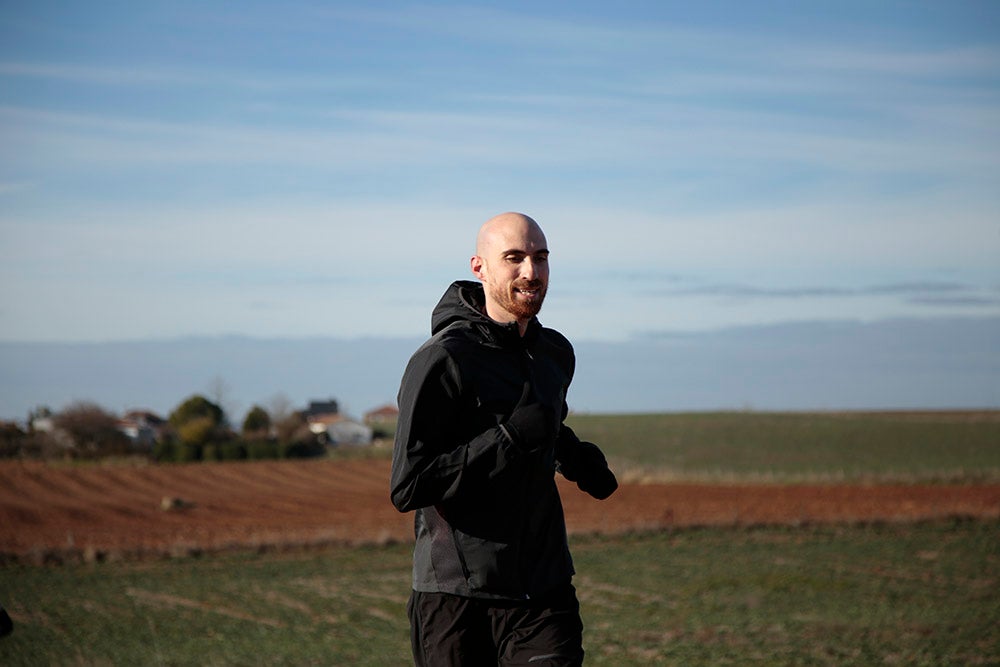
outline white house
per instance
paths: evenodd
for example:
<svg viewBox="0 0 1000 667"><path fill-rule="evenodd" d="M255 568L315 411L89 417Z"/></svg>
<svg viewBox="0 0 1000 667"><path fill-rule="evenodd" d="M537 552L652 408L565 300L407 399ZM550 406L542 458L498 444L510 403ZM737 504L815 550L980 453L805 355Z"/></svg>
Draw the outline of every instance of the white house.
<svg viewBox="0 0 1000 667"><path fill-rule="evenodd" d="M363 424L357 422L340 413L337 401L333 399L325 401L311 401L309 407L304 413L305 418L312 433L320 436L325 435L327 443L331 445L370 445L373 437L373 429Z"/></svg>
<svg viewBox="0 0 1000 667"><path fill-rule="evenodd" d="M335 445L371 445L373 436L373 429L363 424L347 419L342 419L328 425L326 429L326 433L330 444Z"/></svg>

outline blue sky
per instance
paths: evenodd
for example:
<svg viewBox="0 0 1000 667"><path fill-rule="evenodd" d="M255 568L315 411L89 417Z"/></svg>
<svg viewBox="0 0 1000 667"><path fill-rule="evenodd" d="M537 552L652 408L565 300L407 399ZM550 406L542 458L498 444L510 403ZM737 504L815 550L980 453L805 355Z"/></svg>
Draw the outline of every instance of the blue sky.
<svg viewBox="0 0 1000 667"><path fill-rule="evenodd" d="M544 225L552 253L552 287L541 319L575 339L619 341L645 335L797 321L1000 316L1000 2L855 2L441 3L171 2L5 2L0 13L0 341L112 341L237 334L258 337L420 336L427 332L430 310L450 280L464 278L479 223L502 210L523 210Z"/></svg>

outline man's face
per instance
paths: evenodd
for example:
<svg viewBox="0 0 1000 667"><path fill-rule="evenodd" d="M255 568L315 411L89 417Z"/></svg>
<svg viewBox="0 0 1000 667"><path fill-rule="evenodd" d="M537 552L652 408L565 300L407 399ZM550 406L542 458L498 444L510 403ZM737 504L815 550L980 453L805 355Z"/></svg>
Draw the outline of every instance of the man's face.
<svg viewBox="0 0 1000 667"><path fill-rule="evenodd" d="M481 261L478 272L474 261L473 270L483 282L486 295L487 314L497 321L516 321L525 323L539 313L546 294L549 278L548 251L544 235L536 224L514 219L508 224L499 225L481 250L483 254L476 257Z"/></svg>

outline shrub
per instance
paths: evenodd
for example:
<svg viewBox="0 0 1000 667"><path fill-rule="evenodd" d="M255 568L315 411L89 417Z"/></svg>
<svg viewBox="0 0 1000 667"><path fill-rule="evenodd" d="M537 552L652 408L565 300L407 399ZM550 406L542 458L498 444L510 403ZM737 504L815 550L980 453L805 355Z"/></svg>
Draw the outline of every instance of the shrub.
<svg viewBox="0 0 1000 667"><path fill-rule="evenodd" d="M194 395L185 400L169 415L169 423L176 429L180 429L184 424L197 419L208 419L214 427L224 424L224 413L221 407L200 395Z"/></svg>
<svg viewBox="0 0 1000 667"><path fill-rule="evenodd" d="M68 435L72 443L71 455L83 458L93 458L124 454L128 452L130 444L128 437L119 430L117 418L94 403L80 402L72 405L54 418L54 425Z"/></svg>
<svg viewBox="0 0 1000 667"><path fill-rule="evenodd" d="M217 444L217 452L219 460L226 461L247 459L247 449L245 443L238 440L231 440Z"/></svg>
<svg viewBox="0 0 1000 667"><path fill-rule="evenodd" d="M203 450L203 446L185 443L178 443L174 451L174 460L179 463L193 462L202 460Z"/></svg>
<svg viewBox="0 0 1000 667"><path fill-rule="evenodd" d="M326 446L314 439L311 441L294 441L283 445L283 458L314 458L324 455L326 451Z"/></svg>
<svg viewBox="0 0 1000 667"><path fill-rule="evenodd" d="M169 462L177 460L177 444L175 440L171 438L166 438L156 443L153 450L153 459L159 462Z"/></svg>
<svg viewBox="0 0 1000 667"><path fill-rule="evenodd" d="M258 439L245 442L247 458L251 460L274 459L278 458L281 451L277 442L268 440Z"/></svg>
<svg viewBox="0 0 1000 667"><path fill-rule="evenodd" d="M271 423L271 418L267 411L262 407L255 405L250 410L245 417L242 428L243 434L248 437L266 435L270 429Z"/></svg>
<svg viewBox="0 0 1000 667"><path fill-rule="evenodd" d="M12 458L22 454L24 444L28 437L16 424L10 423L3 423L0 427L0 458Z"/></svg>
<svg viewBox="0 0 1000 667"><path fill-rule="evenodd" d="M214 440L216 433L216 424L209 416L194 418L177 426L177 432L179 440L184 444L196 446L203 446Z"/></svg>

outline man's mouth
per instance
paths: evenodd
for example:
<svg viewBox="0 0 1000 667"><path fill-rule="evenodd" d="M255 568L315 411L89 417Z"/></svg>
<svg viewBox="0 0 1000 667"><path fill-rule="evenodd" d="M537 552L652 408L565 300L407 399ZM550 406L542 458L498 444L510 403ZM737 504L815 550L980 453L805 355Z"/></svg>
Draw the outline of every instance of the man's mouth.
<svg viewBox="0 0 1000 667"><path fill-rule="evenodd" d="M540 288L536 287L514 287L513 290L516 294L520 294L529 299L533 299L538 297L541 293Z"/></svg>

